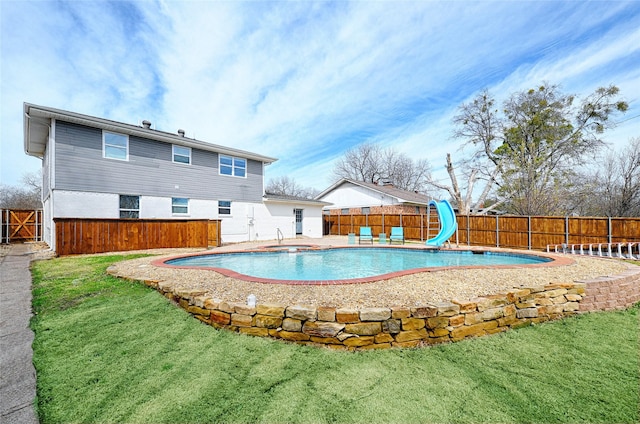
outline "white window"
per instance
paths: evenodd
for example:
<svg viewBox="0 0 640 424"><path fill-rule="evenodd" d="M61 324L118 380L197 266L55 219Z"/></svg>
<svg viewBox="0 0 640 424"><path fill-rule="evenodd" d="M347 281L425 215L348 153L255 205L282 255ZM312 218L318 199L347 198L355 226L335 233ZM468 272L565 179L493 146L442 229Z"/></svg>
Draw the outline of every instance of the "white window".
<svg viewBox="0 0 640 424"><path fill-rule="evenodd" d="M184 215L189 213L188 206L189 202L189 198L172 198L172 214L177 214Z"/></svg>
<svg viewBox="0 0 640 424"><path fill-rule="evenodd" d="M229 156L219 155L219 173L222 175L226 175L240 177L246 177L246 171L247 163L246 159L238 158Z"/></svg>
<svg viewBox="0 0 640 424"><path fill-rule="evenodd" d="M226 201L220 200L218 203L218 214L221 215L231 215L231 201Z"/></svg>
<svg viewBox="0 0 640 424"><path fill-rule="evenodd" d="M191 148L179 146L177 145L173 145L173 162L176 163L191 164Z"/></svg>
<svg viewBox="0 0 640 424"><path fill-rule="evenodd" d="M127 135L120 134L103 131L103 157L105 158L128 161L129 153L129 139Z"/></svg>
<svg viewBox="0 0 640 424"><path fill-rule="evenodd" d="M140 196L128 195L119 195L119 204L120 218L132 218L136 219L139 218L140 208Z"/></svg>

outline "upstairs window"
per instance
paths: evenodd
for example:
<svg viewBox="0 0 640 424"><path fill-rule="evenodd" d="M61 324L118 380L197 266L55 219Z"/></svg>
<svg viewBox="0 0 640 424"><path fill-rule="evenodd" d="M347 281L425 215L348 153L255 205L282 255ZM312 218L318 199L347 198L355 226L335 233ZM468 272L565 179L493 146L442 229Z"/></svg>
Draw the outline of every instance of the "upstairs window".
<svg viewBox="0 0 640 424"><path fill-rule="evenodd" d="M246 171L247 163L246 159L238 158L229 156L219 155L219 171L221 175L225 175L239 177L246 177Z"/></svg>
<svg viewBox="0 0 640 424"><path fill-rule="evenodd" d="M140 196L126 195L119 195L119 208L120 218L123 219L129 218L138 219L140 211Z"/></svg>
<svg viewBox="0 0 640 424"><path fill-rule="evenodd" d="M183 215L188 214L189 210L188 206L189 204L189 199L187 198L172 198L172 214L178 214Z"/></svg>
<svg viewBox="0 0 640 424"><path fill-rule="evenodd" d="M173 162L176 163L191 164L191 148L179 146L177 145L173 145Z"/></svg>
<svg viewBox="0 0 640 424"><path fill-rule="evenodd" d="M128 161L129 152L129 138L125 135L103 131L103 157L105 158Z"/></svg>
<svg viewBox="0 0 640 424"><path fill-rule="evenodd" d="M218 214L221 215L231 215L231 201L226 201L220 200L218 203Z"/></svg>

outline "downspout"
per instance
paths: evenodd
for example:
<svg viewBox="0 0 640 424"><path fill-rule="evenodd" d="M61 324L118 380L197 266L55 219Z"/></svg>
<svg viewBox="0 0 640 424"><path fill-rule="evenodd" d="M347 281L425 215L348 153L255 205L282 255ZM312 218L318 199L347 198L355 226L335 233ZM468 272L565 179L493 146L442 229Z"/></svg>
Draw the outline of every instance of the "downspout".
<svg viewBox="0 0 640 424"><path fill-rule="evenodd" d="M55 119L51 118L47 126L49 130L47 147L45 148L45 152L49 149L49 186L47 192L41 191L41 201L43 209L42 213L45 217L46 215L44 208L44 200L48 198L53 199L53 191L55 184L55 171L54 173L55 162L54 158L55 154ZM49 228L50 250L55 251L55 235L53 219L53 208L50 202L51 213L49 215L50 224ZM27 137L30 138L30 122L33 119L27 112L23 112L27 120ZM27 150L25 145L25 153L29 156L38 158L44 163L44 155L41 157L31 153ZM42 220L41 225L42 225L41 238L44 238L45 224Z"/></svg>
<svg viewBox="0 0 640 424"><path fill-rule="evenodd" d="M45 154L48 154L49 161L48 177L49 181L47 194L46 198L44 192L42 193L43 201L43 207L44 205L44 199L49 198L48 218L49 222L49 232L48 236L50 243L50 249L55 252L56 250L56 235L54 219L54 212L55 208L54 201L54 196L53 192L55 188L55 153L56 147L55 142L56 124L56 120L52 118L49 127L49 136L47 149L45 149ZM45 212L43 208L43 213Z"/></svg>

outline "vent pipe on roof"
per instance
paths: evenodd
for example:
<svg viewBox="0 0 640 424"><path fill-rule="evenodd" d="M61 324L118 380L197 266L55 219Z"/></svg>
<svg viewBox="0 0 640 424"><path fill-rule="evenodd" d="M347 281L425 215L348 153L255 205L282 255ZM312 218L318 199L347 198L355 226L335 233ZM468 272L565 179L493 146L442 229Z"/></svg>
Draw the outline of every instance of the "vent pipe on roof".
<svg viewBox="0 0 640 424"><path fill-rule="evenodd" d="M151 122L147 120L143 120L142 122L142 126L146 129L150 129L151 125Z"/></svg>
<svg viewBox="0 0 640 424"><path fill-rule="evenodd" d="M182 129L178 129L177 132L179 136L184 137L185 135L185 131Z"/></svg>

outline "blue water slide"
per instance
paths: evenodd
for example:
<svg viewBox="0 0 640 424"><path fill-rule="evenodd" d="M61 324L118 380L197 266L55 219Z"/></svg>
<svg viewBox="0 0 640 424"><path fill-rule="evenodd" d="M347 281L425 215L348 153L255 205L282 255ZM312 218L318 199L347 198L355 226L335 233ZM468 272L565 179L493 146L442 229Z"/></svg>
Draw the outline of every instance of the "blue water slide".
<svg viewBox="0 0 640 424"><path fill-rule="evenodd" d="M439 247L449 239L455 232L457 228L457 222L455 213L450 203L446 200L439 201L432 200L429 205L434 205L437 211L440 223L440 231L435 237L426 241L426 245Z"/></svg>

